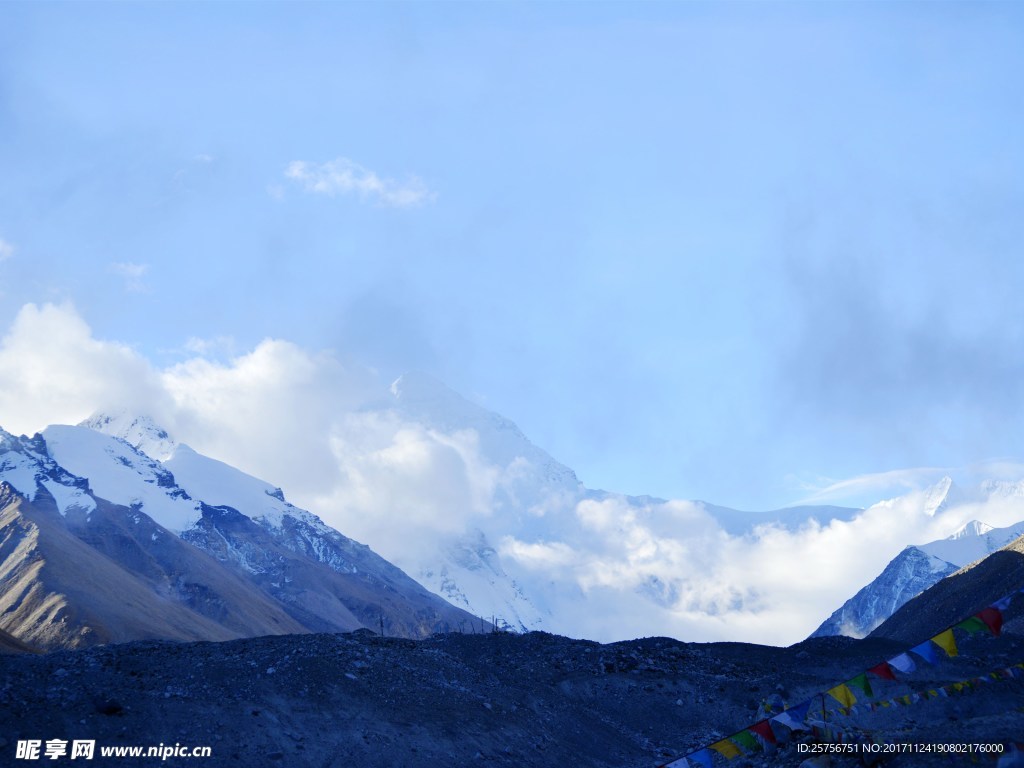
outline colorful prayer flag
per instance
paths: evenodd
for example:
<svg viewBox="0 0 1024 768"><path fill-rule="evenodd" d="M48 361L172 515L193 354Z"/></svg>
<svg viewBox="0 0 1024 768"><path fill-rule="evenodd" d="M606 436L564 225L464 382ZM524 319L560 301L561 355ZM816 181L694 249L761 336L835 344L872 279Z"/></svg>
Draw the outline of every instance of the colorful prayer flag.
<svg viewBox="0 0 1024 768"><path fill-rule="evenodd" d="M1011 594L1000 599L993 603L990 607L1003 611L1007 609L1011 603L1015 595Z"/></svg>
<svg viewBox="0 0 1024 768"><path fill-rule="evenodd" d="M888 664L894 668L906 674L913 673L916 669L916 664L912 658L906 653L902 653L897 656L888 660Z"/></svg>
<svg viewBox="0 0 1024 768"><path fill-rule="evenodd" d="M882 679L895 681L896 677L893 672L888 662L883 662L873 667L866 671Z"/></svg>
<svg viewBox="0 0 1024 768"><path fill-rule="evenodd" d="M999 636L1003 621L1003 617L1001 612L998 608L989 606L975 615L979 619L987 626L994 636Z"/></svg>
<svg viewBox="0 0 1024 768"><path fill-rule="evenodd" d="M847 685L855 687L861 690L865 695L869 697L873 696L873 693L865 672L863 673L848 681L847 680Z"/></svg>
<svg viewBox="0 0 1024 768"><path fill-rule="evenodd" d="M734 742L729 739L723 739L710 745L710 748L718 752L725 757L730 760L742 754L741 750Z"/></svg>
<svg viewBox="0 0 1024 768"><path fill-rule="evenodd" d="M909 650L916 654L929 663L934 664L938 662L938 659L935 645L930 639Z"/></svg>
<svg viewBox="0 0 1024 768"><path fill-rule="evenodd" d="M944 650L949 657L958 656L958 651L952 629L947 629L930 640Z"/></svg>
<svg viewBox="0 0 1024 768"><path fill-rule="evenodd" d="M851 706L856 703L856 699L848 686L845 683L828 690L826 693L838 701L842 706L847 707Z"/></svg>
<svg viewBox="0 0 1024 768"><path fill-rule="evenodd" d="M955 628L962 629L969 633L973 633L983 631L991 631L987 624L978 617L980 616L975 615L955 625Z"/></svg>
<svg viewBox="0 0 1024 768"><path fill-rule="evenodd" d="M761 745L749 730L744 730L729 737L736 743L749 752L761 749Z"/></svg>
<svg viewBox="0 0 1024 768"><path fill-rule="evenodd" d="M771 728L768 720L763 720L751 726L749 730L766 742L773 744L777 743L777 740Z"/></svg>
<svg viewBox="0 0 1024 768"><path fill-rule="evenodd" d="M800 704L789 708L770 719L774 722L778 722L792 730L807 730L805 722L812 701L808 700Z"/></svg>

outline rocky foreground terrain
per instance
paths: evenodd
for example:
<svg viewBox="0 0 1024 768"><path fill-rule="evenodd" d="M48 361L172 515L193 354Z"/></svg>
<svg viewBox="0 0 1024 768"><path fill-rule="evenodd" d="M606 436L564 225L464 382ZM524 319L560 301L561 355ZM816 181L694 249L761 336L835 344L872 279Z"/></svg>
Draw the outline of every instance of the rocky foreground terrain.
<svg viewBox="0 0 1024 768"><path fill-rule="evenodd" d="M355 633L273 636L214 643L139 642L38 655L19 653L0 655L0 765L40 764L15 759L17 740L86 739L101 745L168 745L211 746L211 758L138 759L40 760L45 764L206 766L424 767L431 766L586 766L651 768L754 723L761 700L776 695L793 705L907 649L905 643L884 639L816 638L786 649L733 643L690 644L660 637L605 645L540 633L443 634L420 640L383 638L361 629ZM844 718L828 713L834 726L867 728L891 742L965 742L1021 740L1024 735L1024 677L979 685L974 692ZM875 698L892 697L968 678L1024 660L1024 636L1006 632L1000 638L975 634L961 642L961 654L896 682L874 681ZM736 758L729 766L796 765L806 758L792 744L773 753ZM969 764L970 759L953 760L898 757L890 765ZM832 765L859 764L847 758Z"/></svg>

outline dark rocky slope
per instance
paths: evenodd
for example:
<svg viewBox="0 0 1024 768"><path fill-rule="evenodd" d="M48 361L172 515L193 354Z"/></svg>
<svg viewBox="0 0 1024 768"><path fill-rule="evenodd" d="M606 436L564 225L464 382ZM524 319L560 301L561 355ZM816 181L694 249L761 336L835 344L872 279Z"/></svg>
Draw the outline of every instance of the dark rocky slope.
<svg viewBox="0 0 1024 768"><path fill-rule="evenodd" d="M787 649L737 644L688 644L660 637L606 645L543 634L440 635L419 641L377 637L364 630L352 634L275 636L216 643L141 642L32 656L0 656L0 755L13 759L17 739L95 739L99 745L210 745L214 755L204 760L169 759L164 765L365 767L426 766L593 766L650 768L754 723L759 701L776 692L794 704L904 650L904 645L885 640L813 639ZM897 741L936 739L959 741L1006 740L1024 733L1024 680L995 682L976 693L873 714L871 726L880 736ZM972 676L1024 659L1024 639L1015 635L993 638L976 635L964 644L961 657L920 673L910 682L876 684L876 694L891 696ZM790 746L770 758L758 754L730 765L795 765L803 758ZM109 760L110 765L154 765L150 760Z"/></svg>

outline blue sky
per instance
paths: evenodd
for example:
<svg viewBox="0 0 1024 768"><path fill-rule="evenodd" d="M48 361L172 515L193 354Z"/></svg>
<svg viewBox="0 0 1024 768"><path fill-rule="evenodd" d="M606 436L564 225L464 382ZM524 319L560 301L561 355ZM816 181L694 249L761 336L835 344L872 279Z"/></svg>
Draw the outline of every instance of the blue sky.
<svg viewBox="0 0 1024 768"><path fill-rule="evenodd" d="M895 470L966 468L981 461L1022 459L1024 168L1024 10L1012 3L654 3L110 4L0 3L0 329L10 328L24 304L71 304L97 338L126 344L159 369L202 353L223 358L245 353L269 336L375 367L385 379L418 368L509 418L590 486L762 510L805 499L836 481ZM836 501L868 502L851 492Z"/></svg>

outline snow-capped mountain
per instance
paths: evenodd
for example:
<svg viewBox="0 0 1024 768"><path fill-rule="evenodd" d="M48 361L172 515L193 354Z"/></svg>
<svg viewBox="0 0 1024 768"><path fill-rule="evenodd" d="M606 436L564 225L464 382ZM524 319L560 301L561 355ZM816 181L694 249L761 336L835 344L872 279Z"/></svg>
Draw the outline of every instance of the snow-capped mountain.
<svg viewBox="0 0 1024 768"><path fill-rule="evenodd" d="M869 637L884 638L905 643L914 643L942 631L954 621L972 615L1006 596L1017 594L1024 584L1024 536L1016 536L995 550L957 570L907 602L872 632ZM1014 598L1002 613L1002 632L1019 633L1024 619L1024 601ZM1002 531L989 541L994 541L1002 537ZM1012 529L1024 529L1024 526L1013 526Z"/></svg>
<svg viewBox="0 0 1024 768"><path fill-rule="evenodd" d="M860 590L837 610L814 632L812 636L844 635L857 638L867 636L910 600L964 566L982 559L1024 535L1024 521L1008 527L997 528L972 519L949 536L926 544L908 546L889 563L878 577ZM926 511L931 514L960 505L983 503L993 499L1016 497L1017 484L986 482L973 491L959 488L948 476L926 491Z"/></svg>
<svg viewBox="0 0 1024 768"><path fill-rule="evenodd" d="M599 623L610 614L640 615L639 607L649 603L661 612L692 613L743 604L743 595L706 595L682 573L674 572L673 558L693 547L696 562L709 557L721 534L743 537L759 526L775 526L792 532L808 524L850 519L863 510L830 506L798 507L762 513L748 513L702 502L674 502L647 496L630 496L585 488L573 471L530 442L513 422L465 399L428 375L404 374L391 387L392 400L376 405L375 418L419 427L444 444L469 443L470 449L459 446L465 461L478 476L488 477L486 510L469 516L467 528L414 551L381 543L385 554L433 591L476 615L497 616L500 624L519 630L537 629L615 640L615 632L644 632L640 619L630 629ZM626 553L608 552L608 540L621 542ZM618 605L623 600L631 606L625 612Z"/></svg>
<svg viewBox="0 0 1024 768"><path fill-rule="evenodd" d="M396 380L389 390L394 399L385 405L403 418L443 435L472 433L479 453L490 466L501 468L494 481L491 518L497 523L490 535L477 525L448 537L439 546L408 558L402 565L423 584L452 603L480 616L495 617L500 625L520 631L552 629L546 589L525 590L515 572L510 572L491 537L510 529L551 536L558 533L559 520L585 491L573 471L531 443L512 421L472 403L425 373L408 373Z"/></svg>
<svg viewBox="0 0 1024 768"><path fill-rule="evenodd" d="M946 560L932 556L915 546L908 546L888 564L879 576L858 592L831 615L811 636L816 637L839 635L858 638L866 636L909 600L957 570L958 566Z"/></svg>
<svg viewBox="0 0 1024 768"><path fill-rule="evenodd" d="M46 646L149 637L222 639L250 634L304 631L345 631L365 625L394 634L418 636L467 622L473 618L432 594L374 552L324 524L318 517L289 503L279 489L173 441L165 431L143 418L106 418L101 415L88 420L89 426L52 426L30 439L0 431L0 488L4 488L0 606L7 606L0 624L14 635ZM123 604L102 587L134 595L136 610L125 613ZM168 457L164 463L149 456L124 437ZM156 597L171 607L151 604Z"/></svg>

